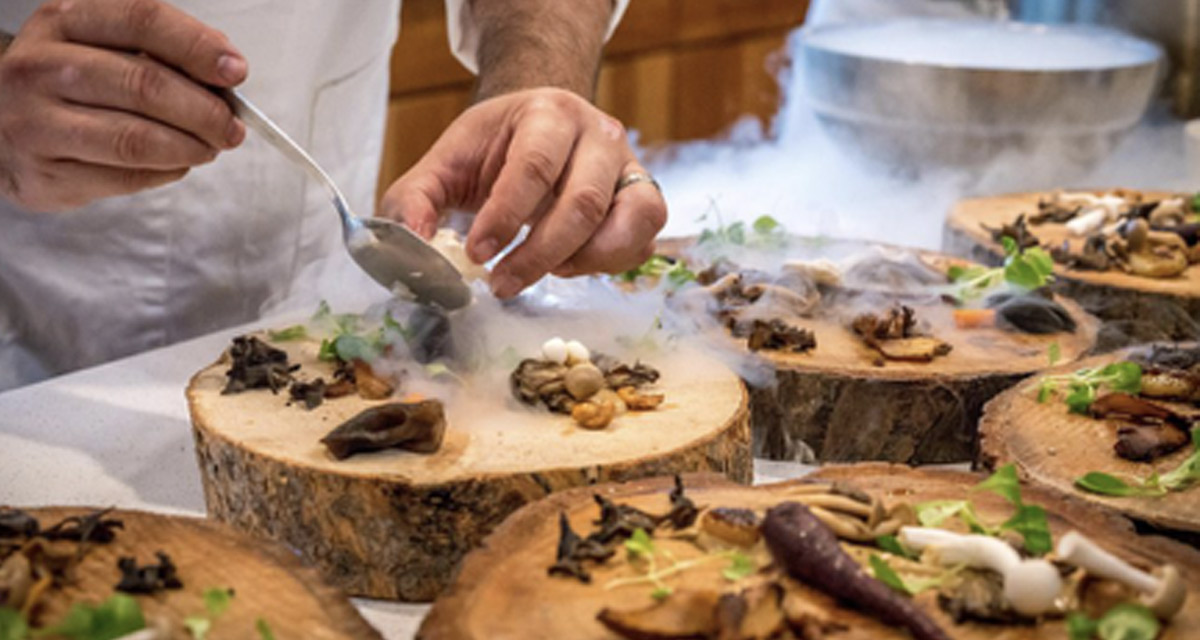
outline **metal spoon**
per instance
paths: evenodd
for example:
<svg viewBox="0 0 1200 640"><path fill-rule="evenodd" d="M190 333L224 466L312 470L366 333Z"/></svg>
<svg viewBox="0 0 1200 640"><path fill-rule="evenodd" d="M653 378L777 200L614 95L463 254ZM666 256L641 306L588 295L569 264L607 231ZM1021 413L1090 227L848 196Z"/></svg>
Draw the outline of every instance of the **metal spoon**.
<svg viewBox="0 0 1200 640"><path fill-rule="evenodd" d="M325 187L341 219L344 243L353 260L371 277L390 291L399 284L410 291L419 303L437 305L447 310L453 310L470 304L472 295L461 274L442 254L406 227L390 220L375 218L362 218L352 213L342 193L324 170L272 120L235 90L222 90L222 95L240 119Z"/></svg>

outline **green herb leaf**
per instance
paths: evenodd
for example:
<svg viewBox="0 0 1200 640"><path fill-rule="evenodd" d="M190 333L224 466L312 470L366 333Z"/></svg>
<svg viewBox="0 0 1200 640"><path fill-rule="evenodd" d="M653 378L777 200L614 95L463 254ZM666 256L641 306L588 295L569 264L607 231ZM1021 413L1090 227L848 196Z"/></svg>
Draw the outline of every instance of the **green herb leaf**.
<svg viewBox="0 0 1200 640"><path fill-rule="evenodd" d="M652 539L645 529L638 528L624 543L627 552L631 558L648 558L654 555L655 550L655 546Z"/></svg>
<svg viewBox="0 0 1200 640"><path fill-rule="evenodd" d="M872 573L875 578L894 590L905 595L914 595L897 572L888 565L882 558L875 554L869 555L869 562Z"/></svg>
<svg viewBox="0 0 1200 640"><path fill-rule="evenodd" d="M1069 392L1064 401L1067 405L1070 412L1080 414L1087 414L1090 407L1097 397L1096 387L1085 383L1073 382L1069 384Z"/></svg>
<svg viewBox="0 0 1200 640"><path fill-rule="evenodd" d="M189 616L182 621L185 628L194 640L205 640L209 631L210 631L212 622L209 618L202 616Z"/></svg>
<svg viewBox="0 0 1200 640"><path fill-rule="evenodd" d="M311 319L314 322L322 321L329 318L332 314L332 310L329 304L326 300L321 300L318 305L317 309L314 313Z"/></svg>
<svg viewBox="0 0 1200 640"><path fill-rule="evenodd" d="M1050 344L1047 351L1048 362L1049 366L1054 366L1061 358L1061 348L1058 342L1056 341Z"/></svg>
<svg viewBox="0 0 1200 640"><path fill-rule="evenodd" d="M1001 525L1001 530L1013 530L1020 534L1023 540L1026 551L1036 556L1041 556L1051 551L1053 545L1045 510L1041 506L1018 504L1016 513L1007 521Z"/></svg>
<svg viewBox="0 0 1200 640"><path fill-rule="evenodd" d="M1044 381L1039 387L1037 399L1038 403L1045 403L1053 396L1053 386L1046 384Z"/></svg>
<svg viewBox="0 0 1200 640"><path fill-rule="evenodd" d="M307 337L307 330L305 326L297 324L277 331L268 331L268 335L270 340L278 342L291 341L299 340Z"/></svg>
<svg viewBox="0 0 1200 640"><path fill-rule="evenodd" d="M0 606L0 640L24 640L28 637L29 629L27 624L18 611L6 606Z"/></svg>
<svg viewBox="0 0 1200 640"><path fill-rule="evenodd" d="M1197 192L1190 200L1190 207L1193 212L1200 212L1200 192Z"/></svg>
<svg viewBox="0 0 1200 640"><path fill-rule="evenodd" d="M221 587L206 589L203 593L203 599L204 605L209 615L214 619L222 615L228 608L232 602L234 595L233 589Z"/></svg>
<svg viewBox="0 0 1200 640"><path fill-rule="evenodd" d="M140 607L135 599L125 594L115 594L103 603L97 606L84 603L75 603L61 622L56 625L34 632L34 637L53 636L62 636L72 640L112 640L145 628L145 621Z"/></svg>
<svg viewBox="0 0 1200 640"><path fill-rule="evenodd" d="M1098 626L1098 622L1091 619L1085 614L1080 612L1071 612L1067 618L1067 627L1069 640L1091 640L1097 631Z"/></svg>
<svg viewBox="0 0 1200 640"><path fill-rule="evenodd" d="M326 338L322 340L318 353L318 359L326 362L335 360L337 357L337 353L334 344L334 340Z"/></svg>
<svg viewBox="0 0 1200 640"><path fill-rule="evenodd" d="M1101 369L1100 374L1103 383L1113 390L1134 394L1139 393L1141 389L1142 368L1139 364L1129 361L1122 361L1110 364Z"/></svg>
<svg viewBox="0 0 1200 640"><path fill-rule="evenodd" d="M886 535L875 538L876 544L880 549L897 556L910 559L917 559L920 555L903 546L895 535Z"/></svg>
<svg viewBox="0 0 1200 640"><path fill-rule="evenodd" d="M1158 635L1161 629L1161 624L1151 611L1146 607L1140 604L1130 603L1122 603L1109 610L1099 621L1097 625L1096 634L1103 640L1154 640Z"/></svg>
<svg viewBox="0 0 1200 640"><path fill-rule="evenodd" d="M1190 430L1193 446L1193 453L1174 469L1163 474L1157 479L1157 486L1168 491L1177 491L1187 488L1200 480L1200 426Z"/></svg>
<svg viewBox="0 0 1200 640"><path fill-rule="evenodd" d="M1016 255L1019 251L1019 247L1014 237L1005 235L1000 238L1005 255L1011 257Z"/></svg>
<svg viewBox="0 0 1200 640"><path fill-rule="evenodd" d="M1012 504L1018 506L1022 504L1020 487L1015 465L1010 463L999 468L989 477L975 486L971 491L989 491L1002 497Z"/></svg>
<svg viewBox="0 0 1200 640"><path fill-rule="evenodd" d="M260 640L275 640L275 637L269 625L265 619L260 617L256 619L255 624L256 630L259 636Z"/></svg>
<svg viewBox="0 0 1200 640"><path fill-rule="evenodd" d="M1144 490L1138 487L1132 486L1121 479L1103 472L1090 472L1075 480L1075 485L1083 490L1103 495L1114 496L1132 496L1144 494Z"/></svg>
<svg viewBox="0 0 1200 640"><path fill-rule="evenodd" d="M731 224L725 230L726 239L732 244L741 245L745 245L745 226L744 222L739 221Z"/></svg>
<svg viewBox="0 0 1200 640"><path fill-rule="evenodd" d="M664 600L672 594L673 590L671 587L663 585L655 588L651 593L652 598L658 601Z"/></svg>
<svg viewBox="0 0 1200 640"><path fill-rule="evenodd" d="M730 565L723 570L723 575L727 580L735 582L755 573L757 569L754 560L749 556L739 551L733 554L730 559Z"/></svg>
<svg viewBox="0 0 1200 640"><path fill-rule="evenodd" d="M768 215L763 215L754 220L752 226L755 232L761 235L767 235L772 233L781 228L780 222Z"/></svg>

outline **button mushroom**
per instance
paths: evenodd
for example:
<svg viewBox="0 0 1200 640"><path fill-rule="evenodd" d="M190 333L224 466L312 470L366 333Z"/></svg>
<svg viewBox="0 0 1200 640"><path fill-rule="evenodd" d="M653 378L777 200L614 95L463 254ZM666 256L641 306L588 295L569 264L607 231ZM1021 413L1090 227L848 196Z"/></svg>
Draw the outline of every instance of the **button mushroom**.
<svg viewBox="0 0 1200 640"><path fill-rule="evenodd" d="M603 373L595 365L585 362L571 367L565 374L564 381L566 389L574 399L582 401L590 398L607 385Z"/></svg>
<svg viewBox="0 0 1200 640"><path fill-rule="evenodd" d="M1034 617L1053 610L1063 585L1059 571L1049 562L1042 559L1022 559L1015 549L1000 539L978 534L959 534L939 529L918 527L902 527L899 531L899 540L904 545L918 551L931 548L936 552L939 562L944 565L963 564L974 567L990 569L1001 574L1004 584L1003 595L1015 612L1025 616Z"/></svg>
<svg viewBox="0 0 1200 640"><path fill-rule="evenodd" d="M547 360L559 364L566 364L568 360L568 349L567 344L561 337L555 337L548 340L543 344L541 349L543 357Z"/></svg>
<svg viewBox="0 0 1200 640"><path fill-rule="evenodd" d="M1163 565L1152 575L1136 568L1117 557L1076 531L1070 531L1060 539L1056 549L1057 558L1083 569L1092 575L1116 581L1131 587L1142 594L1141 602L1162 620L1169 620L1181 610L1187 598L1188 590L1178 569L1172 565Z"/></svg>

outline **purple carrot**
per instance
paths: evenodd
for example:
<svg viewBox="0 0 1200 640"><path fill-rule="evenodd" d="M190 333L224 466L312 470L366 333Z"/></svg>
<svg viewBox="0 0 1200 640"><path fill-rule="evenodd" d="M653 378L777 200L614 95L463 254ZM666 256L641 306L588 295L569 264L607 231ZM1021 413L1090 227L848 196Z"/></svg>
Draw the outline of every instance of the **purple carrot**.
<svg viewBox="0 0 1200 640"><path fill-rule="evenodd" d="M950 636L908 598L902 596L871 576L841 548L835 534L802 504L795 502L784 502L769 510L762 524L762 535L774 559L792 578L818 589L837 599L853 605L877 617L887 623L908 628L917 640L951 640Z"/></svg>

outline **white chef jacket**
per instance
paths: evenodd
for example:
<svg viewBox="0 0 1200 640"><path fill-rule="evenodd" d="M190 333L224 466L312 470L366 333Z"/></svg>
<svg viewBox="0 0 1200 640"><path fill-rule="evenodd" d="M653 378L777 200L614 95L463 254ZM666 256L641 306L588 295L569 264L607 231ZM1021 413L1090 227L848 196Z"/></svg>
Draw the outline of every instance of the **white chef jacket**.
<svg viewBox="0 0 1200 640"><path fill-rule="evenodd" d="M323 191L252 132L240 148L220 155L215 163L195 169L181 182L135 195L101 200L75 212L31 214L0 198L0 390L256 319L289 296L322 258L341 252L340 226ZM389 53L398 31L399 0L173 0L182 9L226 33L248 60L250 75L242 90L324 166L360 215L372 213L383 140L388 87ZM465 0L446 0L451 44L457 57L474 71L478 35ZM41 0L1 0L0 29L14 34ZM614 30L629 0L619 0L608 34Z"/></svg>

